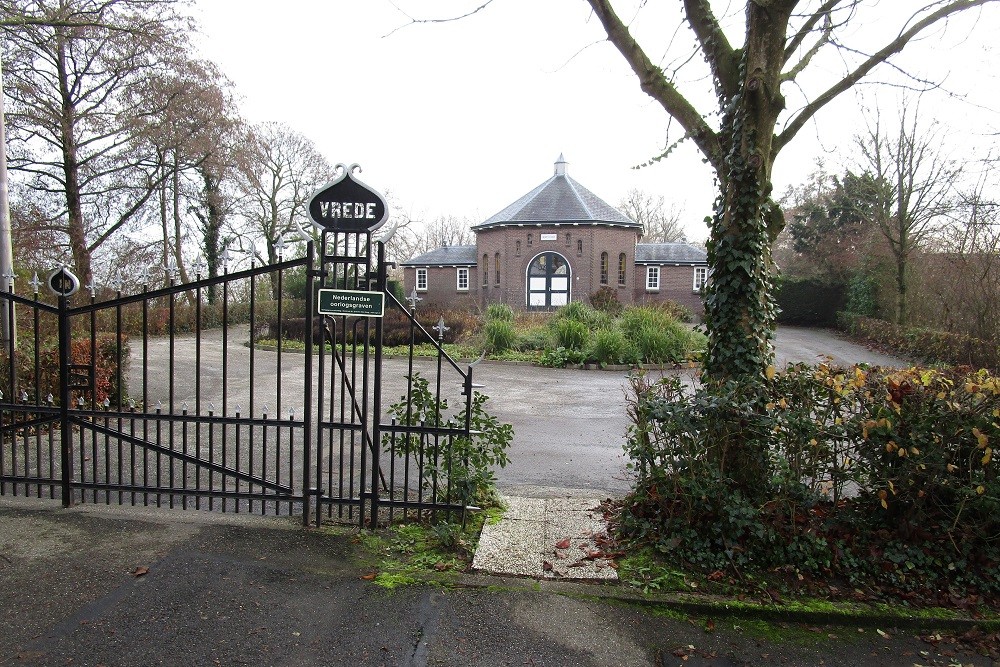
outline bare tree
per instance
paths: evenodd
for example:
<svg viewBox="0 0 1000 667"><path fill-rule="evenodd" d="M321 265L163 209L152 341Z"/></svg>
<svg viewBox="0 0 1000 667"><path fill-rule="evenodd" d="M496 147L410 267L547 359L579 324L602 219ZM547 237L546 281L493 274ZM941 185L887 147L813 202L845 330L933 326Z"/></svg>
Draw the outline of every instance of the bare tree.
<svg viewBox="0 0 1000 667"><path fill-rule="evenodd" d="M277 239L301 226L310 226L307 208L309 198L322 185L333 178L334 170L310 139L285 124L270 122L252 127L241 159L240 189L241 195L240 211L247 224L242 236L245 248L263 261L274 263L277 259Z"/></svg>
<svg viewBox="0 0 1000 667"><path fill-rule="evenodd" d="M870 196L875 205L868 210L860 211L887 241L895 265L896 323L907 324L908 265L911 258L944 222L944 217L953 207L952 199L960 171L943 153L944 140L938 132L920 127L917 110L910 114L904 108L900 113L896 131L886 131L878 115L865 134L858 137L857 142L864 160L864 166L873 178Z"/></svg>
<svg viewBox="0 0 1000 667"><path fill-rule="evenodd" d="M242 124L233 97L231 84L214 63L186 58L183 53L175 57L170 70L147 80L140 93L159 113L138 118L136 141L148 145L144 148L162 173L159 214L163 238L162 262L166 265L170 260L180 269L182 280L187 280L182 243L188 227L187 214L194 214L201 237L197 245L205 259L208 277L217 275L222 245L221 235L226 215L235 197L226 184L235 179Z"/></svg>
<svg viewBox="0 0 1000 667"><path fill-rule="evenodd" d="M762 378L773 357L771 345L775 315L771 284L770 246L785 222L779 206L772 200L771 172L776 157L825 106L877 69L934 26L963 11L994 4L996 0L938 0L919 4L906 11L877 17L881 34L889 36L880 44L856 44L856 25L875 20L871 14L881 10L856 0L746 0L741 26L737 14L726 15L725 28L716 11L727 11L732 3L683 0L683 17L693 36L693 50L703 57L714 88L716 108L703 106L703 78L658 65L648 54L662 51L669 33L657 27L642 46L631 30L642 24L628 25L613 8L614 0L587 0L607 35L639 79L639 85L684 129L683 139L692 141L717 174L721 194L712 224L708 249L713 278L705 295L709 343L706 358L706 378ZM805 96L789 111L785 93ZM810 86L796 83L808 77ZM820 57L832 50L834 58ZM843 63L839 72L832 63Z"/></svg>
<svg viewBox="0 0 1000 667"><path fill-rule="evenodd" d="M1000 343L1000 202L987 195L988 182L996 175L988 170L973 187L958 194L956 204L950 212L948 224L934 251L918 254L914 261L918 270L914 272L917 278L911 291L912 319L928 326L965 334L984 340Z"/></svg>
<svg viewBox="0 0 1000 667"><path fill-rule="evenodd" d="M631 189L619 204L619 208L623 213L634 221L643 225L643 241L650 243L663 243L682 242L687 241L682 221L683 212L674 205L667 209L664 195L655 196L637 189Z"/></svg>
<svg viewBox="0 0 1000 667"><path fill-rule="evenodd" d="M189 25L176 13L176 0L40 0L29 3L1 0L0 21L4 32L5 91L9 99L11 168L24 174L33 190L48 195L44 215L49 226L65 235L79 275L86 281L92 277L92 254L113 234L133 220L154 193L161 178L130 141L128 120L150 112L147 106L128 105L124 92L163 65L163 52L183 47Z"/></svg>

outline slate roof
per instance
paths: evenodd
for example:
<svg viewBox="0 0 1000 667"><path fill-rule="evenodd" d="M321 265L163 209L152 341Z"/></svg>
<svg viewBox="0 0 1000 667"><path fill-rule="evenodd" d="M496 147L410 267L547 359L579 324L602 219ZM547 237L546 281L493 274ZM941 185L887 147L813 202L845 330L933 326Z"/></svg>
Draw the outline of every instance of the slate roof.
<svg viewBox="0 0 1000 667"><path fill-rule="evenodd" d="M707 254L704 249L685 243L638 243L636 247L635 264L681 264L688 265L707 264Z"/></svg>
<svg viewBox="0 0 1000 667"><path fill-rule="evenodd" d="M412 258L400 264L403 266L475 266L477 262L477 246L446 246L435 249Z"/></svg>
<svg viewBox="0 0 1000 667"><path fill-rule="evenodd" d="M632 220L566 174L566 162L561 154L555 165L555 172L553 176L502 210L478 225L471 227L474 231L510 225L543 224L601 224L619 227L641 228L640 224Z"/></svg>

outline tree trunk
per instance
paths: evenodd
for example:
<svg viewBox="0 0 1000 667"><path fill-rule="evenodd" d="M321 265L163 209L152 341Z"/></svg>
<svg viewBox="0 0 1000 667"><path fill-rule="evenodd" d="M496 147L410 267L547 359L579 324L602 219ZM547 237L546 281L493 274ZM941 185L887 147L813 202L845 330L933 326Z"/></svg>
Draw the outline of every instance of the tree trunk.
<svg viewBox="0 0 1000 667"><path fill-rule="evenodd" d="M57 45L57 71L61 102L60 125L60 137L62 145L64 181L68 220L67 229L70 248L78 277L85 286L92 281L91 254L87 244L79 181L79 165L75 129L76 118L68 77L66 62L67 56L65 42L61 30L57 30L55 34Z"/></svg>
<svg viewBox="0 0 1000 667"><path fill-rule="evenodd" d="M719 174L721 191L711 229L707 258L713 275L706 297L706 316L710 338L704 376L709 379L759 380L774 358L771 346L775 316L772 292L770 242L781 226L774 219L781 211L770 201L773 134L778 115L784 107L784 100L778 91L780 70L783 59L783 37L791 8L772 7L765 9L752 2L748 6L748 41L740 67L739 93L729 103L720 133L726 157Z"/></svg>
<svg viewBox="0 0 1000 667"><path fill-rule="evenodd" d="M219 265L222 252L221 231L223 220L220 180L208 165L202 165L201 170L207 215L199 217L202 224L203 246L208 277L215 277L219 275ZM216 289L213 285L208 291L208 302L214 304L216 300Z"/></svg>
<svg viewBox="0 0 1000 667"><path fill-rule="evenodd" d="M189 282L189 278L184 265L182 247L182 228L180 212L180 167L179 169L177 150L174 151L172 170L172 212L174 232L174 260L179 272L180 280L183 284ZM193 297L189 294L189 299Z"/></svg>
<svg viewBox="0 0 1000 667"><path fill-rule="evenodd" d="M773 361L772 339L776 313L773 296L771 242L782 224L774 219L781 212L770 198L773 131L785 101L778 91L780 71L783 60L783 37L791 9L791 3L774 3L766 9L753 2L747 4L749 30L747 43L740 66L738 92L724 111L720 136L726 156L720 175L720 193L708 243L708 262L713 274L706 293L706 321L709 337L703 380L722 389L729 398L749 406L750 414L761 411L759 387ZM734 421L720 418L717 423L721 431L710 438L714 448L712 455L721 472L747 493L762 488L770 467L765 442L748 432L733 432Z"/></svg>

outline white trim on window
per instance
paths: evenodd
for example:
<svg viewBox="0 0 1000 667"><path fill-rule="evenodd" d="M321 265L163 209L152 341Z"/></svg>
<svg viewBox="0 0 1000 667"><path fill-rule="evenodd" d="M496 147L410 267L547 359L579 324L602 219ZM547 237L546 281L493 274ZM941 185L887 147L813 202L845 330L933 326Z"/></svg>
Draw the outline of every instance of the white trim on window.
<svg viewBox="0 0 1000 667"><path fill-rule="evenodd" d="M416 270L415 287L418 292L426 292L428 288L428 268L417 268Z"/></svg>
<svg viewBox="0 0 1000 667"><path fill-rule="evenodd" d="M660 266L646 266L646 291L659 291L660 287Z"/></svg>
<svg viewBox="0 0 1000 667"><path fill-rule="evenodd" d="M457 290L467 292L469 289L469 269L466 267L460 267L456 269L457 286Z"/></svg>
<svg viewBox="0 0 1000 667"><path fill-rule="evenodd" d="M704 287L708 279L708 267L694 267L693 286L693 291L698 292Z"/></svg>

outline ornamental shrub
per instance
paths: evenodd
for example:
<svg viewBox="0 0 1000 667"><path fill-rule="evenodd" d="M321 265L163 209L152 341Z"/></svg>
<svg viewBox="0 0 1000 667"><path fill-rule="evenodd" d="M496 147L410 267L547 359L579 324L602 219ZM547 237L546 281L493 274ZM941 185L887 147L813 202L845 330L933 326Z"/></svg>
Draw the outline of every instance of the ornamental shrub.
<svg viewBox="0 0 1000 667"><path fill-rule="evenodd" d="M483 327L483 332L484 340L487 351L495 353L505 352L514 348L517 342L517 333L513 321L498 319L488 319Z"/></svg>
<svg viewBox="0 0 1000 667"><path fill-rule="evenodd" d="M593 337L588 352L588 356L601 364L634 364L639 362L639 356L635 347L625 336L619 327L607 327L598 330Z"/></svg>
<svg viewBox="0 0 1000 667"><path fill-rule="evenodd" d="M385 433L382 442L383 450L391 456L410 456L418 467L427 502L451 502L469 506L490 507L499 505L494 467L504 468L509 461L507 453L513 438L513 426L502 423L485 409L488 396L475 391L471 405L469 437L439 437L427 432L409 434L394 432ZM455 429L465 422L464 412L449 416L447 399L435 399L427 379L414 372L409 397L403 396L387 410L397 424L408 426L438 425L442 428Z"/></svg>
<svg viewBox="0 0 1000 667"><path fill-rule="evenodd" d="M581 351L585 348L590 334L588 326L579 320L566 318L561 318L552 320L552 325L558 347L563 347L570 350Z"/></svg>
<svg viewBox="0 0 1000 667"><path fill-rule="evenodd" d="M484 318L486 322L497 320L514 323L515 314L511 306L507 304L499 303L495 302L488 305L484 314Z"/></svg>
<svg viewBox="0 0 1000 667"><path fill-rule="evenodd" d="M764 572L775 568L885 586L926 594L979 593L1000 601L1000 583L994 575L1000 564L1000 483L994 449L1000 438L1000 380L986 371L841 367L792 365L783 372L768 371L769 381L758 385L689 386L674 376L653 380L641 373L634 375L628 413L632 424L625 450L636 473L635 487L623 508L620 525L624 536L653 543L660 551L702 567ZM760 467L760 483L750 496L734 480L734 465ZM734 461L728 457L735 441L762 459Z"/></svg>

